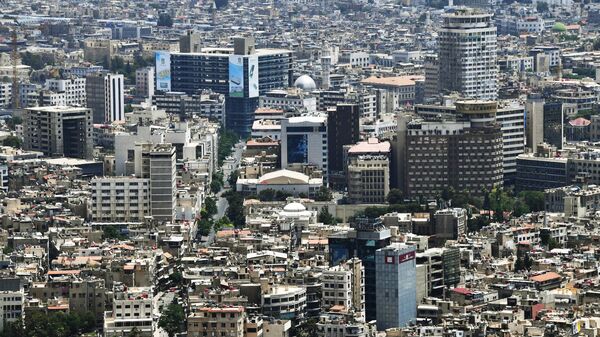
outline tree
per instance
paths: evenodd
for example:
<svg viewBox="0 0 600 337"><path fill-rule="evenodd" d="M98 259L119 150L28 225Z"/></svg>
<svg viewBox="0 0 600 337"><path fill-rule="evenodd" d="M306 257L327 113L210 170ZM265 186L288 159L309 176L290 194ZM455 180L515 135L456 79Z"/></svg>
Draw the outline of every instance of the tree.
<svg viewBox="0 0 600 337"><path fill-rule="evenodd" d="M163 27L172 27L173 25L173 20L170 14L166 13L160 13L159 16L157 23L158 26Z"/></svg>
<svg viewBox="0 0 600 337"><path fill-rule="evenodd" d="M141 337L140 332L137 327L134 327L129 333L127 336L128 337Z"/></svg>
<svg viewBox="0 0 600 337"><path fill-rule="evenodd" d="M227 180L228 183L231 188L235 187L237 180L239 177L239 171L237 170L235 170L231 172Z"/></svg>
<svg viewBox="0 0 600 337"><path fill-rule="evenodd" d="M545 210L545 197L543 192L537 191L524 191L519 193L519 196L529 208L533 212L537 212Z"/></svg>
<svg viewBox="0 0 600 337"><path fill-rule="evenodd" d="M399 189L393 188L395 189L390 189L390 190L387 196L387 202L390 204L399 204L403 202L403 194L401 190Z"/></svg>
<svg viewBox="0 0 600 337"><path fill-rule="evenodd" d="M275 199L276 192L272 189L266 189L261 191L260 191L258 196L259 196L260 201L274 201Z"/></svg>
<svg viewBox="0 0 600 337"><path fill-rule="evenodd" d="M316 192L314 200L317 201L331 201L333 197L331 190L325 186L323 186Z"/></svg>
<svg viewBox="0 0 600 337"><path fill-rule="evenodd" d="M4 146L8 146L20 149L22 145L22 142L20 138L15 136L14 136L10 135L12 136L8 136L2 141L2 145Z"/></svg>
<svg viewBox="0 0 600 337"><path fill-rule="evenodd" d="M218 159L219 165L222 165L224 160L230 155L232 151L232 147L239 141L239 136L235 133L229 130L221 129L219 134L218 153Z"/></svg>
<svg viewBox="0 0 600 337"><path fill-rule="evenodd" d="M234 226L231 221L227 216L223 216L222 218L217 221L214 225L215 232L216 231L218 231L224 228L230 228L234 227Z"/></svg>
<svg viewBox="0 0 600 337"><path fill-rule="evenodd" d="M102 236L103 240L121 240L125 238L115 226L104 226L103 229L103 234Z"/></svg>
<svg viewBox="0 0 600 337"><path fill-rule="evenodd" d="M243 204L244 198L240 193L230 190L223 195L227 198L229 205L227 210L227 214L228 218L232 221L236 228L242 228L245 224L245 217L244 213Z"/></svg>
<svg viewBox="0 0 600 337"><path fill-rule="evenodd" d="M184 279L182 274L178 271L176 271L169 275L169 279L172 283L172 284L180 286L180 285L184 285L183 284Z"/></svg>
<svg viewBox="0 0 600 337"><path fill-rule="evenodd" d="M536 5L536 8L539 13L543 13L548 11L549 9L549 7L547 3L542 1L538 1Z"/></svg>
<svg viewBox="0 0 600 337"><path fill-rule="evenodd" d="M526 203L524 202L519 198L514 202L513 213L514 216L518 217L522 215L526 214L530 212L530 209Z"/></svg>
<svg viewBox="0 0 600 337"><path fill-rule="evenodd" d="M183 331L183 324L186 318L183 307L174 300L172 301L162 313L159 320L158 325L161 328L167 333L169 337L174 337L176 333Z"/></svg>
<svg viewBox="0 0 600 337"><path fill-rule="evenodd" d="M9 322L5 323L4 330L0 332L0 337L27 337L26 332L23 326L23 322L19 319L19 320L13 322Z"/></svg>
<svg viewBox="0 0 600 337"><path fill-rule="evenodd" d="M6 123L10 130L15 130L15 126L18 125L22 124L22 118L18 116L14 116L14 117L8 119L7 118Z"/></svg>
<svg viewBox="0 0 600 337"><path fill-rule="evenodd" d="M216 180L212 180L210 185L210 189L213 194L216 194L221 190L222 186L220 182Z"/></svg>
<svg viewBox="0 0 600 337"><path fill-rule="evenodd" d="M211 197L208 197L205 199L205 203L204 208L207 214L207 216L211 217L216 214L217 214L218 210L217 205L215 199Z"/></svg>
<svg viewBox="0 0 600 337"><path fill-rule="evenodd" d="M324 224L329 225L334 225L337 223L336 220L331 213L329 213L328 207L323 207L319 213L318 216L318 221Z"/></svg>

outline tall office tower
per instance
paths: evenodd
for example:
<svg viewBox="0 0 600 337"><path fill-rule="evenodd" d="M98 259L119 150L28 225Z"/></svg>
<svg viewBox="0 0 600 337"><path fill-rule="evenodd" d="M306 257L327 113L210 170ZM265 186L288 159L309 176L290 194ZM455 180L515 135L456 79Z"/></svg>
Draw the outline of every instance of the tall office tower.
<svg viewBox="0 0 600 337"><path fill-rule="evenodd" d="M181 36L179 40L179 49L181 53L199 53L201 50L201 35L198 31L188 30L185 35Z"/></svg>
<svg viewBox="0 0 600 337"><path fill-rule="evenodd" d="M534 153L537 149L537 145L544 141L544 100L540 94L533 94L528 96L525 107L526 115L526 146Z"/></svg>
<svg viewBox="0 0 600 337"><path fill-rule="evenodd" d="M259 104L259 95L276 88L286 88L291 86L290 80L292 76L292 51L281 49L255 49L253 38L234 38L234 48L204 48L198 53L170 53L170 75L164 77L165 87L170 87L172 91L183 92L191 95L202 89L209 89L217 93L226 95L226 109L225 124L227 128L236 132L243 136L250 135L254 118L254 113ZM163 83L163 65L157 63L157 88L163 88ZM169 73L166 68L164 74Z"/></svg>
<svg viewBox="0 0 600 337"><path fill-rule="evenodd" d="M424 58L425 84L425 91L424 95L426 100L438 96L440 93L439 69L438 56L434 54L427 54Z"/></svg>
<svg viewBox="0 0 600 337"><path fill-rule="evenodd" d="M142 159L142 178L150 178L150 201L151 213L154 219L158 221L170 222L174 221L176 201L176 158L175 147L168 143L155 145L149 144L143 144Z"/></svg>
<svg viewBox="0 0 600 337"><path fill-rule="evenodd" d="M316 116L304 116L300 117L293 117L281 120L281 162L282 168L290 169L303 172L305 167L312 167L327 172L328 166L328 153L327 122L326 117Z"/></svg>
<svg viewBox="0 0 600 337"><path fill-rule="evenodd" d="M403 327L416 322L416 291L417 287L416 280L416 247L398 243L395 243L376 251L375 261L376 269L376 279L377 329L381 331L390 328Z"/></svg>
<svg viewBox="0 0 600 337"><path fill-rule="evenodd" d="M376 278L375 251L389 245L391 238L390 230L383 225L379 219L368 219L360 218L351 223L351 230L340 232L333 234L328 237L329 254L330 265L335 266L356 257L361 260L364 267L365 283L365 308L367 321L375 320L377 316L376 289L377 289Z"/></svg>
<svg viewBox="0 0 600 337"><path fill-rule="evenodd" d="M136 96L143 98L152 98L154 94L154 83L155 79L154 72L154 67L144 67L136 70Z"/></svg>
<svg viewBox="0 0 600 337"><path fill-rule="evenodd" d="M359 129L360 113L358 104L338 104L334 110L332 109L327 111L328 164L329 170L328 169L329 182L339 188L345 187L345 170L344 153L343 149L344 145L354 145L359 139Z"/></svg>
<svg viewBox="0 0 600 337"><path fill-rule="evenodd" d="M409 121L402 119L398 129L398 147L397 170L398 174L397 185L408 197L434 197L450 186L459 191L465 190L474 195L481 195L483 190L491 190L503 183L503 141L501 129L495 118L497 107L497 102L463 101L456 103L456 111L454 115L444 114L436 118Z"/></svg>
<svg viewBox="0 0 600 337"><path fill-rule="evenodd" d="M331 68L332 60L331 56L327 55L325 55L321 57L321 68L322 66L321 73L322 71L321 78L321 88L325 90L328 90L330 86L330 80Z"/></svg>
<svg viewBox="0 0 600 337"><path fill-rule="evenodd" d="M86 107L86 78L73 77L68 79L50 79L46 80L45 85L46 89L51 90L52 92L64 94L64 99L65 105L70 106L75 106Z"/></svg>
<svg viewBox="0 0 600 337"><path fill-rule="evenodd" d="M96 124L110 123L116 121L121 121L125 119L124 112L124 76L120 74L114 74L100 72L91 74L86 77L86 85L87 107L93 110L93 122Z"/></svg>
<svg viewBox="0 0 600 337"><path fill-rule="evenodd" d="M351 201L357 203L385 203L390 189L390 157L391 151L389 142L379 142L377 138L371 138L367 141L351 146L347 147L347 164L348 196Z"/></svg>
<svg viewBox="0 0 600 337"><path fill-rule="evenodd" d="M443 15L443 23L439 33L438 41L439 51L438 55L439 67L439 86L441 91L458 92L465 97L486 100L494 100L497 96L497 78L498 74L497 61L497 45L496 28L491 21L492 15L472 9L464 8Z"/></svg>
<svg viewBox="0 0 600 337"><path fill-rule="evenodd" d="M43 152L45 156L59 157L63 156L68 157L91 159L92 155L93 145L92 133L92 114L90 109L79 107L53 106L41 107L29 108L24 111L24 149Z"/></svg>
<svg viewBox="0 0 600 337"><path fill-rule="evenodd" d="M500 126L502 132L503 148L503 178L505 183L512 183L516 174L516 160L519 155L525 152L525 110L523 105L516 101L500 101L496 110L496 121ZM461 114L455 105L416 105L415 110L418 115L425 117L425 119L445 115L443 114L452 115ZM489 102L481 101L480 103L485 105L490 104L494 105L494 102ZM471 103L476 105L476 102Z"/></svg>

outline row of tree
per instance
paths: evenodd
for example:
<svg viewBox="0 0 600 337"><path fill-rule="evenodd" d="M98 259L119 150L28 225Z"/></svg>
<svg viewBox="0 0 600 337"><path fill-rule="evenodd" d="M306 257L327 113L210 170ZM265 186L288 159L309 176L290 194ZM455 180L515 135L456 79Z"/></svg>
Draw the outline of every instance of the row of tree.
<svg viewBox="0 0 600 337"><path fill-rule="evenodd" d="M24 321L6 322L4 330L0 333L0 337L74 337L95 331L96 327L96 317L91 311L75 311L67 313L61 312L47 312L35 310L28 313L25 317Z"/></svg>

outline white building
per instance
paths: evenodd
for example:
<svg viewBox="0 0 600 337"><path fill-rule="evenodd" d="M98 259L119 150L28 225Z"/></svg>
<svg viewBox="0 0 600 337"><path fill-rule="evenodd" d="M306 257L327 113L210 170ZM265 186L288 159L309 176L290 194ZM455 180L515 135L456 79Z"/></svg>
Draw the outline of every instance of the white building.
<svg viewBox="0 0 600 337"><path fill-rule="evenodd" d="M47 79L45 85L45 89L49 90L56 93L64 93L64 105L73 106L77 106L86 107L86 78L71 78L69 79Z"/></svg>
<svg viewBox="0 0 600 337"><path fill-rule="evenodd" d="M516 165L517 157L525 152L525 107L522 105L515 102L503 106L499 106L496 115L496 119L501 127L503 142L503 172L505 181L514 179L516 174Z"/></svg>
<svg viewBox="0 0 600 337"><path fill-rule="evenodd" d="M151 337L154 330L153 325L153 294L152 289L148 287L130 288L126 288L123 286L117 286L114 292L113 306L112 311L105 312L104 323L104 337L118 337L127 336L136 327L140 337Z"/></svg>
<svg viewBox="0 0 600 337"><path fill-rule="evenodd" d="M104 80L105 82L105 114L107 122L121 121L125 120L124 109L124 76L121 74L107 74Z"/></svg>
<svg viewBox="0 0 600 337"><path fill-rule="evenodd" d="M257 195L262 191L270 189L287 193L294 196L306 195L307 197L314 196L319 189L323 186L323 178L313 178L301 173L284 169L265 174L257 179L247 179L238 178L236 185L236 191L249 195Z"/></svg>
<svg viewBox="0 0 600 337"><path fill-rule="evenodd" d="M281 126L280 121L276 120L266 119L257 119L253 123L251 134L251 138L255 139L259 139L263 138L268 137L274 140L279 140L281 137Z"/></svg>
<svg viewBox="0 0 600 337"><path fill-rule="evenodd" d="M146 98L151 98L154 94L154 67L147 67L136 70L136 96Z"/></svg>
<svg viewBox="0 0 600 337"><path fill-rule="evenodd" d="M263 295L262 308L264 315L279 319L303 319L306 308L306 290L304 287L290 286L274 286L269 292Z"/></svg>
<svg viewBox="0 0 600 337"><path fill-rule="evenodd" d="M322 307L326 310L330 309L335 306L341 311L347 312L351 311L355 313L356 317L360 317L364 315L365 306L364 289L364 267L359 259L353 258L345 263L337 266L331 267L323 272L321 276L322 288Z"/></svg>
<svg viewBox="0 0 600 337"><path fill-rule="evenodd" d="M92 190L91 207L91 217L93 222L142 222L146 216L150 216L150 182L148 179L129 177L104 177L91 179L90 186Z"/></svg>
<svg viewBox="0 0 600 337"><path fill-rule="evenodd" d="M142 150L142 160L140 161L142 166L142 177L150 179L150 199L151 213L154 220L170 222L174 220L175 215L177 188L176 181L176 161L175 148L170 144L159 144L147 146Z"/></svg>
<svg viewBox="0 0 600 337"><path fill-rule="evenodd" d="M295 88L289 88L291 89L284 90L278 89L269 91L265 95L260 97L260 107L279 109L285 109L294 108L303 111L313 113L317 111L317 103L316 96L304 92Z"/></svg>
<svg viewBox="0 0 600 337"><path fill-rule="evenodd" d="M8 290L0 292L0 315L3 319L0 322L0 331L4 331L4 325L8 323L17 321L22 319L24 312L24 301L25 297L24 293L22 289L18 290Z"/></svg>
<svg viewBox="0 0 600 337"><path fill-rule="evenodd" d="M301 168L307 166L313 166L327 172L328 160L327 123L327 118L322 116L303 116L301 117L293 117L281 120L281 160L282 168Z"/></svg>
<svg viewBox="0 0 600 337"><path fill-rule="evenodd" d="M496 28L492 22L492 14L482 13L472 9L464 8L443 15L443 24L439 31L438 41L439 51L438 55L439 63L439 82L441 91L458 92L465 97L486 100L494 100L497 96L497 78L498 74L497 61L497 43Z"/></svg>

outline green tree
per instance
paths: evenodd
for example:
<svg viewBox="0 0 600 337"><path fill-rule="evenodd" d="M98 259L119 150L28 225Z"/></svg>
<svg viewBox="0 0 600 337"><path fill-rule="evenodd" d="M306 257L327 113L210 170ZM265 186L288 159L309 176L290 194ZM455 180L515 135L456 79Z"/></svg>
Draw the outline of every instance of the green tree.
<svg viewBox="0 0 600 337"><path fill-rule="evenodd" d="M325 186L323 186L316 192L314 200L317 201L331 201L333 197L331 190Z"/></svg>
<svg viewBox="0 0 600 337"><path fill-rule="evenodd" d="M218 159L219 165L222 165L225 158L226 158L230 155L232 151L232 147L239 141L239 136L232 131L228 130L222 128L219 133L218 154Z"/></svg>
<svg viewBox="0 0 600 337"><path fill-rule="evenodd" d="M539 191L524 191L519 193L519 196L529 208L533 212L537 212L545 210L545 197L543 192Z"/></svg>
<svg viewBox="0 0 600 337"><path fill-rule="evenodd" d="M542 1L538 1L536 5L536 8L539 13L543 13L548 11L549 9L549 7L547 3Z"/></svg>
<svg viewBox="0 0 600 337"><path fill-rule="evenodd" d="M162 313L159 320L158 325L161 328L167 333L169 337L174 337L176 333L182 332L184 323L186 318L183 307L174 300Z"/></svg>
<svg viewBox="0 0 600 337"><path fill-rule="evenodd" d="M224 228L230 228L234 227L234 226L232 222L227 216L223 216L223 217L216 222L215 221L214 227L215 231L218 231Z"/></svg>
<svg viewBox="0 0 600 337"><path fill-rule="evenodd" d="M328 207L323 207L319 213L318 216L318 221L324 224L329 225L335 225L337 222L333 215L329 212Z"/></svg>
<svg viewBox="0 0 600 337"><path fill-rule="evenodd" d="M118 229L114 226L104 226L103 229L103 234L102 236L103 240L121 240L125 238L125 236L120 233L119 229Z"/></svg>
<svg viewBox="0 0 600 337"><path fill-rule="evenodd" d="M7 136L2 142L3 146L8 146L20 149L22 145L22 141L21 140L19 137L14 136L10 135L12 136Z"/></svg>
<svg viewBox="0 0 600 337"><path fill-rule="evenodd" d="M14 130L16 125L21 125L22 123L22 118L18 116L15 116L6 120L6 123L9 128L9 129Z"/></svg>
<svg viewBox="0 0 600 337"><path fill-rule="evenodd" d="M212 180L210 185L210 189L213 194L217 194L222 188L222 186L219 181L213 180Z"/></svg>
<svg viewBox="0 0 600 337"><path fill-rule="evenodd" d="M399 189L393 188L395 189L390 189L390 190L387 196L387 202L390 204L401 204L403 201L403 194L401 190Z"/></svg>
<svg viewBox="0 0 600 337"><path fill-rule="evenodd" d="M235 170L231 172L227 180L230 187L235 188L237 180L239 177L239 171L237 170Z"/></svg>
<svg viewBox="0 0 600 337"><path fill-rule="evenodd" d="M266 189L261 191L260 191L258 195L260 200L263 201L274 201L276 196L276 191L272 189Z"/></svg>
<svg viewBox="0 0 600 337"><path fill-rule="evenodd" d="M243 204L244 198L240 193L230 190L224 194L227 200L229 205L227 209L227 214L228 218L232 221L236 228L242 228L245 224L245 217L244 213Z"/></svg>
<svg viewBox="0 0 600 337"><path fill-rule="evenodd" d="M217 214L218 210L217 206L216 201L215 199L211 197L207 197L205 200L204 208L207 214L207 216L211 217L216 214Z"/></svg>
<svg viewBox="0 0 600 337"><path fill-rule="evenodd" d="M26 337L27 335L25 330L23 326L23 322L19 319L19 320L12 322L6 322L4 328L5 329L0 332L0 337Z"/></svg>
<svg viewBox="0 0 600 337"><path fill-rule="evenodd" d="M141 337L141 333L138 329L137 327L134 327L129 333L127 336L128 337Z"/></svg>
<svg viewBox="0 0 600 337"><path fill-rule="evenodd" d="M526 203L519 198L514 203L513 212L513 216L518 217L522 215L526 214L530 212L530 209Z"/></svg>

